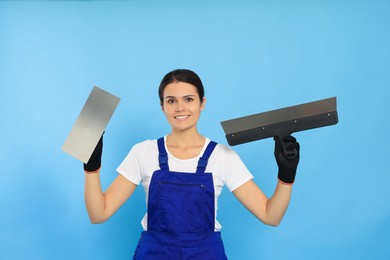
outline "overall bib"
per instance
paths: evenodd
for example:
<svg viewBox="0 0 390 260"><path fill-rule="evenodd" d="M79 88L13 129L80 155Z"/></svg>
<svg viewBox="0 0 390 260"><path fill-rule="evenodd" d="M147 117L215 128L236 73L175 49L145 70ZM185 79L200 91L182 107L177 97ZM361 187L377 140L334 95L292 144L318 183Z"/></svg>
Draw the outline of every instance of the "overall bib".
<svg viewBox="0 0 390 260"><path fill-rule="evenodd" d="M148 231L142 232L141 237L135 252L133 259L144 259L148 260L159 259L167 259L171 260L182 259L209 259L218 260L227 259L225 254L220 232L214 232L215 219L214 187L213 182L212 173L205 173L208 160L216 145L216 142L210 142L203 155L199 160L197 168L195 173L174 172L169 170L168 161L168 157L164 143L164 137L158 140L159 159L160 169L153 173L149 189L148 204Z"/></svg>

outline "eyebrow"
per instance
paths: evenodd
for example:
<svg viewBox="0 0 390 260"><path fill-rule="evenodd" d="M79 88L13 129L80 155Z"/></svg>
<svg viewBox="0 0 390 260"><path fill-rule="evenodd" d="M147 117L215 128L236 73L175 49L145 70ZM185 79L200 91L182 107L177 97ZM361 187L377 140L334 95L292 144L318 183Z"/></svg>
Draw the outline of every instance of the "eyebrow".
<svg viewBox="0 0 390 260"><path fill-rule="evenodd" d="M175 98L175 99L178 97L172 96L168 96L164 97L164 99L168 99ZM195 97L195 95L184 95L186 96L182 96L182 98L193 97Z"/></svg>

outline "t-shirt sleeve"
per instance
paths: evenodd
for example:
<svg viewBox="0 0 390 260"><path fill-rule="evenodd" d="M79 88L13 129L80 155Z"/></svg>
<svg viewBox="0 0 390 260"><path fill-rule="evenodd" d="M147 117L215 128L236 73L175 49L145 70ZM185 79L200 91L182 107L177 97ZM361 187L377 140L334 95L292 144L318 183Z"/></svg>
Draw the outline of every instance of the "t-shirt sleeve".
<svg viewBox="0 0 390 260"><path fill-rule="evenodd" d="M137 144L132 147L132 148L128 154L122 162L117 169L117 172L122 175L127 179L137 185L141 184L142 177L142 173L141 162L140 158L142 158L145 151L145 147L141 144Z"/></svg>
<svg viewBox="0 0 390 260"><path fill-rule="evenodd" d="M224 166L225 184L231 192L240 186L253 178L253 176L249 171L237 153L233 150L223 145L222 144L221 149L223 149L224 155Z"/></svg>

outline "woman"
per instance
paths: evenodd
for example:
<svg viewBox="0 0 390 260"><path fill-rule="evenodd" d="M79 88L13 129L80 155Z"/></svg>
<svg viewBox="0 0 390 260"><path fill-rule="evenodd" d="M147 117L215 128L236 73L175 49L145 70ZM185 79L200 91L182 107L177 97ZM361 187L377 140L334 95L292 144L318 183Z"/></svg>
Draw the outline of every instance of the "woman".
<svg viewBox="0 0 390 260"><path fill-rule="evenodd" d="M236 196L239 201L263 223L274 226L279 225L288 206L299 158L299 145L293 137L289 136L282 139L275 139L275 156L279 168L278 181L273 196L268 199L252 180L253 177L233 150L223 145L211 141L198 132L197 125L201 112L205 108L206 100L202 83L199 77L193 71L180 69L168 73L163 79L159 88L159 95L162 109L172 129L171 133L157 140L149 140L135 145L118 168L119 175L103 194L99 177L102 149L102 138L99 142L88 164L84 164L85 176L85 196L87 210L92 223L100 223L106 221L132 194L139 184L143 185L147 200L147 212L142 221L143 231L133 259L227 259L220 234L221 226L216 219L218 198L224 185ZM298 156L290 160L284 155L281 141L286 149L296 149Z"/></svg>

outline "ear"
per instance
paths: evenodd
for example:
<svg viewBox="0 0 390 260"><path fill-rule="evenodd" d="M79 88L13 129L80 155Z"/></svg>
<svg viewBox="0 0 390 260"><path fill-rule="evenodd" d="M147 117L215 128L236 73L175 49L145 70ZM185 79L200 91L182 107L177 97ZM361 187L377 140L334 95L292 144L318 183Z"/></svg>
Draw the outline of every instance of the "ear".
<svg viewBox="0 0 390 260"><path fill-rule="evenodd" d="M201 110L202 112L206 104L206 99L204 96L201 104Z"/></svg>

